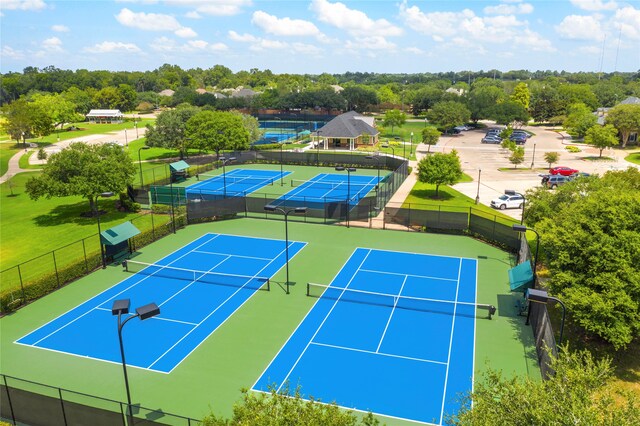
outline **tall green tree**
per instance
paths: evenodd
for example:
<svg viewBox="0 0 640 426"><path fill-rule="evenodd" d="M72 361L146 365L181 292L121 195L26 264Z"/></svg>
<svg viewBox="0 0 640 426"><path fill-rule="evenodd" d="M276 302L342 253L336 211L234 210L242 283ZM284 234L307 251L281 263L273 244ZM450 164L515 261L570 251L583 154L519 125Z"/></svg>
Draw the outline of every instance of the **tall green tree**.
<svg viewBox="0 0 640 426"><path fill-rule="evenodd" d="M617 134L618 132L616 128L612 125L608 124L609 125L602 126L596 125L587 130L585 137L585 143L593 146L599 149L599 157L602 157L602 153L605 148L612 147L618 144Z"/></svg>
<svg viewBox="0 0 640 426"><path fill-rule="evenodd" d="M384 117L383 122L383 126L387 127L391 126L392 130L391 133L393 134L394 127L401 127L405 124L406 120L406 114L396 109L386 111Z"/></svg>
<svg viewBox="0 0 640 426"><path fill-rule="evenodd" d="M576 138L583 138L591 127L597 124L597 118L585 104L579 103L571 105L568 109L567 117L563 124L564 127L570 135Z"/></svg>
<svg viewBox="0 0 640 426"><path fill-rule="evenodd" d="M354 110L360 112L368 111L371 106L378 104L378 97L375 90L366 87L358 86L348 86L340 93L347 100L347 110Z"/></svg>
<svg viewBox="0 0 640 426"><path fill-rule="evenodd" d="M454 185L462 176L462 170L459 157L456 150L452 150L449 154L437 153L424 157L418 164L418 181L431 184L436 185L436 191L435 196L438 197L440 185Z"/></svg>
<svg viewBox="0 0 640 426"><path fill-rule="evenodd" d="M453 101L445 101L436 103L431 110L427 112L427 117L431 123L433 123L437 125L439 129L445 131L456 126L462 125L470 120L471 114L465 105L459 102Z"/></svg>
<svg viewBox="0 0 640 426"><path fill-rule="evenodd" d="M620 133L622 145L623 149L628 142L629 137L632 132L640 133L640 105L628 104L622 104L624 105L619 105L611 109L608 113L605 119L605 123L613 125Z"/></svg>
<svg viewBox="0 0 640 426"><path fill-rule="evenodd" d="M536 425L588 425L611 426L632 426L640 424L640 408L636 397L612 392L608 386L608 379L612 377L613 370L609 359L596 360L588 351L572 352L565 350L551 362L555 375L546 380L505 376L501 370L488 369L476 383L472 394L466 398L459 413L454 417L447 419L447 423L462 426L495 425L525 426Z"/></svg>
<svg viewBox="0 0 640 426"><path fill-rule="evenodd" d="M42 197L48 198L75 195L82 196L88 200L91 211L95 212L95 200L101 193L108 192L120 193L126 190L127 186L133 182L133 177L136 171L134 164L128 154L121 146L114 144L90 145L78 142L71 145L59 152L51 155L43 169L43 173L28 180L26 184L26 191L32 200L36 200Z"/></svg>
<svg viewBox="0 0 640 426"><path fill-rule="evenodd" d="M431 145L436 145L442 133L434 127L430 126L425 128L421 131L422 139L422 143L427 144L429 153Z"/></svg>
<svg viewBox="0 0 640 426"><path fill-rule="evenodd" d="M84 117L75 111L76 107L73 103L60 94L47 94L40 93L32 95L31 98L33 104L50 116L54 127L60 126L61 130L65 123L70 123L84 120Z"/></svg>
<svg viewBox="0 0 640 426"><path fill-rule="evenodd" d="M49 135L53 130L53 122L51 116L40 106L32 102L29 102L22 98L2 107L3 115L5 119L1 127L16 141L22 140L24 146L26 146L26 139L29 138Z"/></svg>
<svg viewBox="0 0 640 426"><path fill-rule="evenodd" d="M468 96L467 104L471 114L471 120L476 122L482 119L490 118L491 111L498 103L503 101L506 96L503 89L493 86L482 86L472 89Z"/></svg>
<svg viewBox="0 0 640 426"><path fill-rule="evenodd" d="M513 92L510 97L510 100L523 106L527 110L529 109L530 99L530 92L528 87L526 83L522 82L516 85Z"/></svg>
<svg viewBox="0 0 640 426"><path fill-rule="evenodd" d="M179 150L181 159L183 159L188 147L197 145L197 141L188 139L185 130L187 121L192 117L199 112L198 108L186 105L184 105L172 110L164 111L158 115L155 124L147 124L146 141L148 146L169 148Z"/></svg>
<svg viewBox="0 0 640 426"><path fill-rule="evenodd" d="M609 343L616 350L626 347L630 342L640 336L640 249L640 171L633 167L623 171L610 171L601 176L582 177L563 185L553 192L540 187L527 192L528 207L525 213L525 222L540 233L541 253L545 254L544 263L549 270L550 279L547 284L550 293L560 298L566 305L570 321L582 328L586 334Z"/></svg>
<svg viewBox="0 0 640 426"><path fill-rule="evenodd" d="M198 147L202 149L215 151L218 157L221 150L239 150L248 149L249 145L249 132L245 127L242 119L240 115L231 112L211 111L200 111L188 120L186 124L186 136L196 141Z"/></svg>
<svg viewBox="0 0 640 426"><path fill-rule="evenodd" d="M519 103L511 101L505 101L507 102L500 103L493 107L490 113L490 117L495 120L497 124L508 125L514 128L518 128L527 123L529 119L529 115L526 109Z"/></svg>

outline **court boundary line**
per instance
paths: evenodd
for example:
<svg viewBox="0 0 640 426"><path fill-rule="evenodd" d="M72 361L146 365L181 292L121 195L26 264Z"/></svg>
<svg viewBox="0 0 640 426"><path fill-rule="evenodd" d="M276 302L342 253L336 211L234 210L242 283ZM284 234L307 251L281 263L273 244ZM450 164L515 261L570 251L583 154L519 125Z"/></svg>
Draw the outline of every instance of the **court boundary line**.
<svg viewBox="0 0 640 426"><path fill-rule="evenodd" d="M431 279L445 281L451 281L456 282L457 280L456 279L442 278L430 276L426 276L413 274L406 274L395 272L380 271L376 270L368 269L361 269L358 271L380 274L395 275L409 277L418 278Z"/></svg>
<svg viewBox="0 0 640 426"><path fill-rule="evenodd" d="M444 408L445 406L449 372L451 355L456 321L456 316L458 300L460 285L460 280L462 268L462 258L459 262L458 279L458 284L457 282L455 301L451 327L449 347L447 360L447 364L444 383L443 386L443 393L441 410L440 415L439 424L442 424L443 419L444 415ZM475 348L475 341L474 346ZM475 308L474 311L475 314Z"/></svg>
<svg viewBox="0 0 640 426"><path fill-rule="evenodd" d="M231 313L216 327L205 337L188 353L176 364L175 364L171 370L166 373L169 374L179 366L183 362L201 345L216 331L230 319L236 312L256 294L257 294L258 290L256 289L251 296L247 298ZM296 243L302 244L300 250L289 257L290 261L304 249L308 243L306 242L290 241L291 244ZM284 241L280 240L265 238L256 237L259 239L271 240L276 241ZM274 271L274 275L282 269L282 267L275 272ZM281 255L282 255L282 250L279 255L274 260ZM229 234L218 234L221 235L231 235ZM253 238L252 236L247 238Z"/></svg>
<svg viewBox="0 0 640 426"><path fill-rule="evenodd" d="M478 262L476 258L472 258L457 256L445 255L433 254L413 252L402 251L387 249L371 248L377 251L387 252L392 253L403 253L435 257L440 257L454 259L465 259L474 261ZM447 238L452 236L454 237L458 235L451 235L447 234ZM365 247L356 247L358 248L369 249Z"/></svg>
<svg viewBox="0 0 640 426"><path fill-rule="evenodd" d="M336 299L331 307L331 308L317 328L302 352L297 359L287 374L284 379L283 384L286 383L290 375L297 365L300 360L319 332L322 327L333 311L337 304L340 299ZM366 260L371 253L372 249L369 249L366 255L362 260L360 264L356 270L356 272L359 268ZM345 289L342 293L346 290L353 280L356 274L354 273L349 280ZM353 254L352 254L345 264L348 264ZM281 390L282 384L278 387L277 391ZM333 281L331 282L335 281L335 277Z"/></svg>
<svg viewBox="0 0 640 426"><path fill-rule="evenodd" d="M195 250L191 252L193 253L197 253L208 254L224 256L242 258L248 259L263 260L270 260L272 259L253 256L236 255L232 255L216 252L210 252L199 250Z"/></svg>
<svg viewBox="0 0 640 426"><path fill-rule="evenodd" d="M163 318L156 316L149 319L151 319L166 321L184 324L187 325L191 325L195 326L197 324L192 322L182 321L178 320L169 318ZM96 310L111 312L111 310L110 309L102 308L98 307Z"/></svg>
<svg viewBox="0 0 640 426"><path fill-rule="evenodd" d="M443 365L447 365L447 363L439 361L431 360L424 359L399 355L383 352L377 352L343 346L337 345L333 345L320 342L311 342L312 345L320 346L337 349L348 351L351 351L389 357L414 361Z"/></svg>
<svg viewBox="0 0 640 426"><path fill-rule="evenodd" d="M474 330L473 337L473 349L472 366L471 389L472 394L474 390L475 378L475 371L476 353L477 323L477 319L475 314L474 317L473 330ZM479 263L478 261L475 261L475 290L474 301L476 304L476 313L477 311L478 285ZM473 400L471 403L471 407L473 407Z"/></svg>
<svg viewBox="0 0 640 426"><path fill-rule="evenodd" d="M100 307L100 305L97 305L63 325L35 342L31 345L25 345L27 346L40 347L36 345L54 334ZM32 331L33 332L45 326L70 312L79 306L92 300L127 280L126 279L119 282L90 299L84 302L52 320ZM105 301L105 303L112 300L119 295L136 286L150 277L152 275L148 275L137 281ZM163 258L164 259L176 253L187 245L175 250L171 253ZM180 259L186 256L190 251L185 254L177 258L165 266L167 266ZM201 246L217 238L221 234L216 234L216 236L199 245ZM32 333L29 333L21 338L23 338Z"/></svg>

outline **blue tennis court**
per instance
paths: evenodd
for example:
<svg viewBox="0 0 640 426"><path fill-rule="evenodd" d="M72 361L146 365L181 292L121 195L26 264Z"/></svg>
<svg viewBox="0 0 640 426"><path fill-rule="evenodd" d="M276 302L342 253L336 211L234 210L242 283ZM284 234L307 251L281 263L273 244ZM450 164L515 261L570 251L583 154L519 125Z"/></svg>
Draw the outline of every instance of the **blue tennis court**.
<svg viewBox="0 0 640 426"><path fill-rule="evenodd" d="M114 300L131 298L132 313L138 307L154 301L160 308L160 315L144 321L132 320L123 331L128 365L159 372L169 373L250 298L258 291L269 288L269 278L285 265L285 241L220 234L206 234L152 265L128 261L127 266L135 274L18 340L19 344L110 362L121 363L117 330L117 317L112 316L111 309ZM289 257L294 257L306 243L289 241Z"/></svg>
<svg viewBox="0 0 640 426"><path fill-rule="evenodd" d="M364 197L370 192L375 189L379 182L377 176L361 176L353 175L349 178L346 174L328 174L324 173L317 175L311 179L306 181L302 180L292 180L291 183L295 188L276 200L273 204L278 205L306 205L312 208L323 208L325 203L345 203L348 198L351 208L357 205L360 199Z"/></svg>
<svg viewBox="0 0 640 426"><path fill-rule="evenodd" d="M477 261L470 259L359 248L353 254L329 286L308 284L308 293L320 298L252 388L266 393L271 385L281 392L289 385L293 391L299 385L303 397L319 399L324 402L334 402L343 407L396 418L441 425L446 415L456 413L460 407L460 395L472 391L476 311L476 283Z"/></svg>
<svg viewBox="0 0 640 426"><path fill-rule="evenodd" d="M220 198L225 196L229 197L234 196L244 196L260 189L268 185L272 185L277 181L292 173L285 170L281 176L280 171L247 169L234 169L225 174L215 175L209 175L203 174L199 175L200 181L187 187L186 192L187 199L201 199L210 200Z"/></svg>

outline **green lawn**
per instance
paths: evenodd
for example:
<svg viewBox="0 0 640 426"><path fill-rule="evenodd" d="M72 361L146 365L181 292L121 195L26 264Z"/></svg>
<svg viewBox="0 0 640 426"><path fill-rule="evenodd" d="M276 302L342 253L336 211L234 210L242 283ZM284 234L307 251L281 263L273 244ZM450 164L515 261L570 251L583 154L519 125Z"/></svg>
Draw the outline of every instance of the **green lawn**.
<svg viewBox="0 0 640 426"><path fill-rule="evenodd" d="M27 139L27 142L36 143L52 144L57 142L59 137L61 141L96 134L107 134L112 133L126 129L128 130L129 139L132 141L136 139L136 133L133 121L126 121L122 123L112 124L98 124L85 122L71 123L65 126L64 130L57 129L50 135L38 138ZM137 121L138 128L143 128L146 124L155 122L155 119L142 119ZM67 129L73 125L81 130L68 131Z"/></svg>
<svg viewBox="0 0 640 426"><path fill-rule="evenodd" d="M16 153L20 151L20 148L16 146L15 142L11 141L12 142L6 142L0 143L0 176L5 174L8 169L8 164L11 157Z"/></svg>
<svg viewBox="0 0 640 426"><path fill-rule="evenodd" d="M625 157L625 160L632 163L640 165L640 152L634 152L636 153L632 153Z"/></svg>

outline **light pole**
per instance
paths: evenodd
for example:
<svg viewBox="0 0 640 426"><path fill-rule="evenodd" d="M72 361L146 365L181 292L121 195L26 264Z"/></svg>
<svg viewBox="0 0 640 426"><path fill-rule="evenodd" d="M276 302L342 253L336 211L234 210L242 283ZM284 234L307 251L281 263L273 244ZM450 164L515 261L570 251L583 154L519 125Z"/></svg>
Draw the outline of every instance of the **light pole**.
<svg viewBox="0 0 640 426"><path fill-rule="evenodd" d="M531 167L529 168L533 169L534 167L535 156L536 144L534 143L532 158L532 159Z"/></svg>
<svg viewBox="0 0 640 426"><path fill-rule="evenodd" d="M481 173L481 169L479 169L478 172L478 177L477 194L475 200L475 204L477 205L479 204L480 196L479 198L480 183Z"/></svg>
<svg viewBox="0 0 640 426"><path fill-rule="evenodd" d="M356 172L356 168L350 167L346 168L342 166L335 167L336 172L337 171L346 171L348 175L348 181L346 201L346 225L348 229L350 226L350 202L351 198L350 189L350 175L352 172Z"/></svg>
<svg viewBox="0 0 640 426"><path fill-rule="evenodd" d="M545 290L533 289L529 288L531 289L527 289L526 295L526 299L531 303L542 303L546 304L550 301L554 301L560 303L563 309L561 322L560 333L558 342L558 346L562 344L564 326L566 315L566 307L564 303L559 299L555 297L549 295ZM531 308L529 308L526 323L524 324L529 325L530 321Z"/></svg>
<svg viewBox="0 0 640 426"><path fill-rule="evenodd" d="M319 161L319 154L320 138L321 130L317 130L317 137L318 139L316 144L317 160L317 166L318 168L320 164Z"/></svg>
<svg viewBox="0 0 640 426"><path fill-rule="evenodd" d="M146 145L144 145L138 149L139 167L140 174L141 188L144 186L143 183L143 175L141 161L141 150L146 150L150 149L150 147Z"/></svg>
<svg viewBox="0 0 640 426"><path fill-rule="evenodd" d="M125 315L129 313L130 301L129 299L121 299L113 301L112 310L112 315L117 315L118 325L118 335L123 368L127 398L127 415L129 426L134 426L134 419L132 409L132 404L128 380L124 348L122 336L122 329L126 323L135 318L140 318L140 320L145 320L160 314L160 309L154 302L137 308L136 310L136 314L128 317L122 322L122 315Z"/></svg>
<svg viewBox="0 0 640 426"><path fill-rule="evenodd" d="M101 257L102 269L106 269L106 259L104 249L101 238L101 230L100 213L98 201L100 198L96 197L95 205L96 207L96 213L98 229L98 233L101 253ZM100 196L98 197L107 198L111 197L115 194L112 192L104 192L98 195Z"/></svg>
<svg viewBox="0 0 640 426"><path fill-rule="evenodd" d="M522 204L522 211L520 224L523 225L524 216L526 201L524 194L519 193L514 190L510 190L508 189L503 192L507 195L519 195L521 196L523 201Z"/></svg>
<svg viewBox="0 0 640 426"><path fill-rule="evenodd" d="M281 186L283 186L284 185L283 180L283 143L280 143L280 160L281 182Z"/></svg>
<svg viewBox="0 0 640 426"><path fill-rule="evenodd" d="M125 127L124 131L125 139L125 146L128 146L128 141L127 130Z"/></svg>
<svg viewBox="0 0 640 426"><path fill-rule="evenodd" d="M264 208L265 211L272 212L278 211L284 214L285 228L285 240L286 248L285 246L286 260L286 294L290 294L289 287L289 254L288 245L289 247L288 238L288 215L291 213L306 213L308 209L307 207L298 207L290 209L285 209L272 205L265 205Z"/></svg>
<svg viewBox="0 0 640 426"><path fill-rule="evenodd" d="M138 131L137 120L135 116L134 119L134 126L136 133L136 139L139 139L139 135Z"/></svg>
<svg viewBox="0 0 640 426"><path fill-rule="evenodd" d="M395 157L395 151L393 147L388 144L384 145L381 146L384 148L390 148L392 151L392 156Z"/></svg>
<svg viewBox="0 0 640 426"><path fill-rule="evenodd" d="M412 155L412 151L413 141L412 143L414 134L412 131L410 134L410 158Z"/></svg>
<svg viewBox="0 0 640 426"><path fill-rule="evenodd" d="M536 248L534 256L534 266L533 270L534 276L534 283L537 279L537 262L539 250L539 245L540 238L539 234L535 229L527 227L523 225L513 224L512 226L512 230L522 233L526 233L527 230L533 231L536 235ZM526 239L526 234L524 236Z"/></svg>
<svg viewBox="0 0 640 426"><path fill-rule="evenodd" d="M227 158L223 156L219 158L222 162L223 172L223 198L226 198L226 171L225 167L227 163L231 162L236 160L236 157L231 157Z"/></svg>
<svg viewBox="0 0 640 426"><path fill-rule="evenodd" d="M376 193L376 203L379 207L379 194L380 174L380 160L378 157L374 156L367 156L364 158L368 159L377 161L376 162L377 174Z"/></svg>

